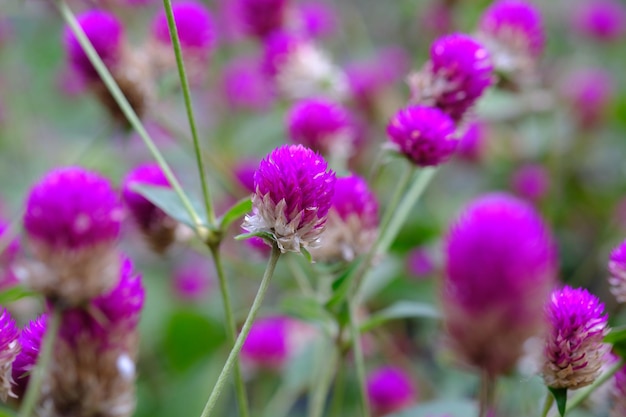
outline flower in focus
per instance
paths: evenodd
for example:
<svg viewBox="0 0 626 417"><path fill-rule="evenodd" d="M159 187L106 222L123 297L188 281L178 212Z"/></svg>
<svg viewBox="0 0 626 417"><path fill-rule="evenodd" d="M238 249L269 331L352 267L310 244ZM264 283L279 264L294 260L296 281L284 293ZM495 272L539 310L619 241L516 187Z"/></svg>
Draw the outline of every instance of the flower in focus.
<svg viewBox="0 0 626 417"><path fill-rule="evenodd" d="M602 68L580 68L571 72L564 77L560 90L562 95L570 105L574 113L576 121L584 128L589 128L598 125L605 115L612 99L615 87L615 82L611 74Z"/></svg>
<svg viewBox="0 0 626 417"><path fill-rule="evenodd" d="M516 194L531 201L535 202L540 200L548 193L550 180L548 173L542 165L538 164L527 164L516 170L512 178L512 187Z"/></svg>
<svg viewBox="0 0 626 417"><path fill-rule="evenodd" d="M416 389L411 379L403 369L396 367L386 366L377 369L368 376L367 381L367 394L375 415L380 416L388 414L402 410L412 405L416 402L417 396Z"/></svg>
<svg viewBox="0 0 626 417"><path fill-rule="evenodd" d="M546 307L546 313L549 326L549 332L545 342L543 373L544 381L548 387L555 388L576 389L592 384L599 375L605 357L611 346L602 342L609 330L607 324L608 317L604 312L604 306L597 297L590 293L585 289L576 289L566 286L553 292Z"/></svg>
<svg viewBox="0 0 626 417"><path fill-rule="evenodd" d="M573 8L572 23L573 29L580 34L594 40L607 42L616 41L623 37L626 33L626 6L618 0L585 0Z"/></svg>
<svg viewBox="0 0 626 417"><path fill-rule="evenodd" d="M25 393L30 377L30 373L36 364L39 354L43 338L46 331L47 315L43 314L36 319L29 322L21 331L19 338L19 343L21 346L21 351L17 356L13 364L12 374L15 385L15 393L19 399Z"/></svg>
<svg viewBox="0 0 626 417"><path fill-rule="evenodd" d="M467 363L481 368L493 375L507 373L522 355L524 342L539 331L545 323L542 309L555 281L557 266L555 245L551 234L539 215L531 205L508 194L495 193L482 196L469 203L449 229L446 239L446 271L441 292L445 324L453 350Z"/></svg>
<svg viewBox="0 0 626 417"><path fill-rule="evenodd" d="M252 198L253 206L253 213L246 216L242 227L250 233L264 232L271 233L282 252L290 251L299 252L303 248L317 245L324 228L334 193L335 173L327 170L327 164L321 156L301 145L285 145L274 150L262 161L254 176L255 192Z"/></svg>
<svg viewBox="0 0 626 417"><path fill-rule="evenodd" d="M611 293L615 296L616 300L621 303L626 303L626 240L612 250L609 257L608 270L610 274L609 281Z"/></svg>
<svg viewBox="0 0 626 417"><path fill-rule="evenodd" d="M455 125L452 119L439 109L420 105L415 105L400 110L392 118L387 128L387 133L395 148L418 166L436 166L448 160L454 152L458 144L458 139L454 136L455 130Z"/></svg>
<svg viewBox="0 0 626 417"><path fill-rule="evenodd" d="M14 321L6 309L1 308L0 313L0 399L5 402L8 396L15 396L12 391L12 385L13 381L12 374L12 365L21 349L19 342L19 331Z"/></svg>

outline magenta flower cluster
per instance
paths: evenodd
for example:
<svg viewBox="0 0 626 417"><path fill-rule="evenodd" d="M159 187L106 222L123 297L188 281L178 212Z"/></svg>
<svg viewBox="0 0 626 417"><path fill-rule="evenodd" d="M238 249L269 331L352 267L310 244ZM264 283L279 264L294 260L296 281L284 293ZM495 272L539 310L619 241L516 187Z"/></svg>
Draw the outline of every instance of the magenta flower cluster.
<svg viewBox="0 0 626 417"><path fill-rule="evenodd" d="M199 52L205 55L213 49L216 40L213 19L208 9L202 3L195 1L181 1L172 5L172 10L182 48ZM155 17L152 24L152 32L155 39L159 42L166 45L171 45L171 39L166 15L164 10L161 10Z"/></svg>

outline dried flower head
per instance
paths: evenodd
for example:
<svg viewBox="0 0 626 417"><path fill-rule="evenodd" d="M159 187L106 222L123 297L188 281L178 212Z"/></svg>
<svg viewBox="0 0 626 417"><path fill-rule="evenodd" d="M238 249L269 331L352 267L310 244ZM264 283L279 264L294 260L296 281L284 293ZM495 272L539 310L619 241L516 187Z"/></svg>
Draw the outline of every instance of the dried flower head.
<svg viewBox="0 0 626 417"><path fill-rule="evenodd" d="M626 33L626 6L618 0L585 0L576 5L573 9L572 20L573 29L580 34L597 41L606 42L616 41L622 38Z"/></svg>
<svg viewBox="0 0 626 417"><path fill-rule="evenodd" d="M242 227L249 232L267 232L272 234L282 252L291 251L300 253L301 247L306 248L318 245L320 235L324 229L328 212L334 195L335 173L327 170L327 164L321 156L301 145L285 145L274 150L262 161L254 176L255 192L252 198L254 212L246 217Z"/></svg>
<svg viewBox="0 0 626 417"><path fill-rule="evenodd" d="M608 270L610 274L609 281L611 293L614 295L618 302L622 303L626 303L626 241L623 241L622 243L613 249L609 257Z"/></svg>
<svg viewBox="0 0 626 417"><path fill-rule="evenodd" d="M15 323L6 309L1 308L0 313L0 399L5 402L8 396L14 396L11 386L13 382L12 373L12 365L21 349L19 342L19 331Z"/></svg>
<svg viewBox="0 0 626 417"><path fill-rule="evenodd" d="M392 118L387 128L387 132L394 147L415 164L419 166L436 166L449 159L457 147L458 141L454 135L455 131L455 125L452 119L439 109L420 105L416 105L399 110Z"/></svg>
<svg viewBox="0 0 626 417"><path fill-rule="evenodd" d="M522 353L524 341L538 332L544 324L543 306L555 281L557 266L555 246L551 234L539 215L531 205L507 194L495 193L484 195L471 202L449 229L446 239L446 271L442 291L442 303L445 314L445 323L453 349L466 363L482 368L494 376L511 370Z"/></svg>
<svg viewBox="0 0 626 417"><path fill-rule="evenodd" d="M375 415L380 416L388 414L402 410L414 404L417 399L417 394L416 389L409 375L401 368L389 366L385 366L377 369L368 376L367 381L367 393Z"/></svg>
<svg viewBox="0 0 626 417"><path fill-rule="evenodd" d="M30 373L34 367L38 359L41 346L47 327L47 315L43 314L36 319L29 322L21 331L19 338L19 343L21 346L21 351L17 356L13 364L12 374L15 385L15 393L19 399L25 393L30 377Z"/></svg>
<svg viewBox="0 0 626 417"><path fill-rule="evenodd" d="M238 0L240 17L248 33L259 38L264 38L276 31L281 29L285 23L287 16L290 0Z"/></svg>
<svg viewBox="0 0 626 417"><path fill-rule="evenodd" d="M182 49L185 53L195 55L202 58L207 58L209 54L215 45L215 36L213 19L208 9L202 3L191 0L177 2L173 4L172 9ZM171 48L171 39L166 15L164 10L161 10L155 17L152 24L152 34L157 41Z"/></svg>
<svg viewBox="0 0 626 417"><path fill-rule="evenodd" d="M550 329L545 343L543 371L544 381L548 387L557 388L576 389L592 384L599 375L605 356L610 349L610 345L603 343L603 338L608 332L607 322L608 317L604 312L604 304L595 296L584 289L576 289L567 286L554 291L546 307L546 314Z"/></svg>
<svg viewBox="0 0 626 417"><path fill-rule="evenodd" d="M30 285L47 296L71 304L81 303L107 291L115 284L117 278L118 260L115 250L115 242L119 235L123 212L119 197L107 179L94 172L78 167L57 168L47 174L31 188L24 216L24 224L32 249L42 265L39 272L31 274L28 279Z"/></svg>

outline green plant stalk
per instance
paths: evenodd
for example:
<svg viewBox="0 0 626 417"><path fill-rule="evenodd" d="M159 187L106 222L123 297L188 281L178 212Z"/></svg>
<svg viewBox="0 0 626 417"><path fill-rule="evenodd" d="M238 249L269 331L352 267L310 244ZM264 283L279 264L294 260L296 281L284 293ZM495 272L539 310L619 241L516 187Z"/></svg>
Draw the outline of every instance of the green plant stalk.
<svg viewBox="0 0 626 417"><path fill-rule="evenodd" d="M210 246L217 274L224 307L224 311L227 323L227 333L231 346L234 346L236 339L236 325L231 300L230 292L224 271L221 257L218 246ZM249 408L245 386L240 364L239 358L237 355L234 365L234 373L236 394L241 417L249 417Z"/></svg>
<svg viewBox="0 0 626 417"><path fill-rule="evenodd" d="M192 136L197 165L199 172L204 202L208 220L210 226L214 227L216 223L215 213L212 202L199 140L194 116L191 98L190 88L183 60L181 46L171 4L171 0L163 0L163 3L167 19L170 36L174 51L183 94L188 119Z"/></svg>
<svg viewBox="0 0 626 417"><path fill-rule="evenodd" d="M356 372L357 379L359 387L360 396L361 417L370 417L370 407L367 394L364 358L361 342L359 327L357 320L357 304L356 300L352 299L349 306L350 316L350 327Z"/></svg>
<svg viewBox="0 0 626 417"><path fill-rule="evenodd" d="M338 364L338 368L332 395L332 399L329 413L330 417L337 417L341 416L341 412L342 406L344 399L344 395L345 383L344 378L345 368L341 362Z"/></svg>
<svg viewBox="0 0 626 417"><path fill-rule="evenodd" d="M30 417L35 409L38 402L43 382L51 360L52 360L54 343L56 339L59 330L61 319L61 312L59 308L55 306L48 317L47 328L44 338L43 343L36 365L31 374L25 395L19 411L19 417Z"/></svg>
<svg viewBox="0 0 626 417"><path fill-rule="evenodd" d="M72 31L80 45L99 75L101 79L130 123L140 136L153 157L161 168L172 187L180 199L183 205L193 220L198 234L204 234L207 232L198 213L194 210L193 206L167 163L148 133L134 110L115 81L77 21L75 16L65 1L66 0L55 0L55 3L61 15Z"/></svg>
<svg viewBox="0 0 626 417"><path fill-rule="evenodd" d="M328 392L334 376L337 363L337 355L338 357L337 349L333 347L330 358L324 355L326 362L321 368L319 373L319 377L313 391L312 398L312 404L310 410L309 417L322 417L326 402Z"/></svg>
<svg viewBox="0 0 626 417"><path fill-rule="evenodd" d="M487 371L483 371L481 377L481 382L479 400L479 417L487 417L489 413L493 406L495 390L496 381L495 376L488 373Z"/></svg>
<svg viewBox="0 0 626 417"><path fill-rule="evenodd" d="M216 383L202 412L201 417L209 417L219 398L226 382L227 378L235 363L261 305L275 269L276 265L281 253L277 245L274 243L270 257L258 291L253 302L247 317L233 347L230 352Z"/></svg>
<svg viewBox="0 0 626 417"><path fill-rule="evenodd" d="M308 278L298 263L294 256L288 255L286 258L287 265L289 269L300 289L303 295L312 297L315 296L315 292L313 288L310 283Z"/></svg>
<svg viewBox="0 0 626 417"><path fill-rule="evenodd" d="M549 412L551 408L554 403L554 397L552 393L548 391L545 401L541 416L542 417L547 417Z"/></svg>
<svg viewBox="0 0 626 417"><path fill-rule="evenodd" d="M389 223L394 213L397 208L398 204L410 181L415 171L415 167L411 164L406 164L404 171L398 182L394 192L391 198L380 223L380 230L385 230Z"/></svg>

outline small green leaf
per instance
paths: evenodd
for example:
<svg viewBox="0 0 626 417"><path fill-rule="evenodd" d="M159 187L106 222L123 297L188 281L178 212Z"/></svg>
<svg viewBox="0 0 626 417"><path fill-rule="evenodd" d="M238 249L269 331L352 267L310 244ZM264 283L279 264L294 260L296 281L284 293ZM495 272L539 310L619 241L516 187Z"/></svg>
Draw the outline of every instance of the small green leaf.
<svg viewBox="0 0 626 417"><path fill-rule="evenodd" d="M268 241L274 241L274 237L271 233L267 232L264 232L260 231L262 232L246 233L237 235L234 239L237 240L244 240L249 239L254 237L258 237Z"/></svg>
<svg viewBox="0 0 626 417"><path fill-rule="evenodd" d="M626 341L626 326L621 326L611 329L611 330L604 338L604 342L606 343L615 344L618 342L622 342Z"/></svg>
<svg viewBox="0 0 626 417"><path fill-rule="evenodd" d="M168 188L135 183L131 185L131 189L137 192L161 209L172 218L190 227L195 229L196 225L189 213L174 190ZM197 200L192 198L191 202L196 212L201 218L202 225L208 225L206 214L203 205Z"/></svg>
<svg viewBox="0 0 626 417"><path fill-rule="evenodd" d="M549 390L553 395L557 404L557 408L561 417L564 417L566 409L567 395L567 388L554 388L548 387Z"/></svg>
<svg viewBox="0 0 626 417"><path fill-rule="evenodd" d="M366 332L381 325L390 320L408 318L422 318L439 319L441 316L439 311L432 305L418 302L406 301L400 301L374 314L365 322L361 326L361 331Z"/></svg>
<svg viewBox="0 0 626 417"><path fill-rule="evenodd" d="M309 251L305 248L304 247L300 247L300 250L303 255L308 262L310 263L314 263L312 256Z"/></svg>
<svg viewBox="0 0 626 417"><path fill-rule="evenodd" d="M2 305L27 297L36 295L36 293L28 290L20 285L16 285L1 292L0 293L0 305Z"/></svg>
<svg viewBox="0 0 626 417"><path fill-rule="evenodd" d="M332 290L333 292L330 298L326 304L327 309L332 310L336 309L346 298L350 289L352 281L353 273L357 267L361 263L357 262L352 262L348 268L344 270L332 284Z"/></svg>
<svg viewBox="0 0 626 417"><path fill-rule="evenodd" d="M252 210L252 203L251 198L247 197L240 200L227 210L226 212L218 221L219 226L222 231L226 231L231 224L239 218Z"/></svg>

